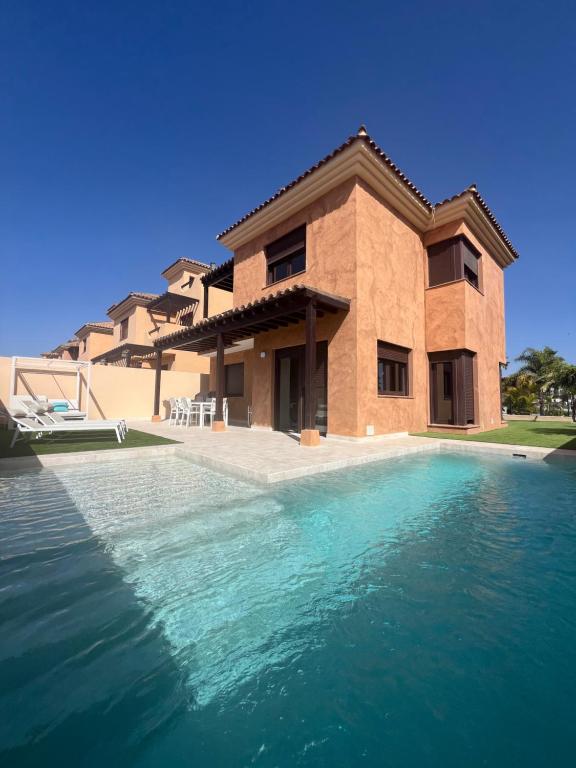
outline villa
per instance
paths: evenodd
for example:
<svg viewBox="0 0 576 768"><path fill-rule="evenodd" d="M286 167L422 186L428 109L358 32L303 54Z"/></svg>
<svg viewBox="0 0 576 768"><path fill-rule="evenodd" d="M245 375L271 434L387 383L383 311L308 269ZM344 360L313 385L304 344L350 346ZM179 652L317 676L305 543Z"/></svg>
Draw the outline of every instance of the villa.
<svg viewBox="0 0 576 768"><path fill-rule="evenodd" d="M167 282L167 289L162 295L134 291L112 305L107 310L109 321L86 322L76 331L75 338L42 356L47 357L92 362L96 364L116 365L131 368L154 368L157 363L156 348L152 345L155 338L188 326L204 314L204 306L209 300L214 311L220 313L230 308L231 304L230 294L217 288L206 291L201 282L201 277L210 271L211 267L199 261L186 258L179 258L163 270L162 275ZM210 361L194 353L175 350L162 355L160 363L163 370L186 371L209 375Z"/></svg>
<svg viewBox="0 0 576 768"><path fill-rule="evenodd" d="M229 411L240 419L250 412L252 428L300 432L302 445L318 445L321 434L353 439L427 430L473 433L501 427L500 374L505 360L504 269L518 258L517 252L474 185L434 206L385 154L362 127L357 134L217 236L234 255L222 265L202 273L203 301L192 322L175 329L163 323L150 347L156 351L156 392L153 418L159 419L161 374L166 356L190 351L211 357L211 387L217 394L215 430L224 430L222 403L228 397ZM213 307L212 294L216 289L231 296L230 308ZM110 316L119 321L121 304L110 309Z"/></svg>
<svg viewBox="0 0 576 768"><path fill-rule="evenodd" d="M114 323L111 321L97 321L93 322L87 322L74 333L79 342L79 351L78 360L89 362L95 357L106 352L112 348L113 343Z"/></svg>
<svg viewBox="0 0 576 768"><path fill-rule="evenodd" d="M57 346L53 350L41 354L41 357L48 359L59 359L73 361L78 359L79 355L79 348L80 344L78 338L73 338Z"/></svg>

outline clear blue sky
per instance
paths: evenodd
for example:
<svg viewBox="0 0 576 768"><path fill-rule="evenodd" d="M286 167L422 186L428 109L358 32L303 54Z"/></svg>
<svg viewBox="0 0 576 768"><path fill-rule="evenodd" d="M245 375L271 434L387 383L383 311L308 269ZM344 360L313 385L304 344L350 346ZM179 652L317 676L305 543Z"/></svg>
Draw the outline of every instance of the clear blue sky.
<svg viewBox="0 0 576 768"><path fill-rule="evenodd" d="M507 272L508 357L514 357L526 346L552 345L568 358L576 361L576 294L574 193L576 117L576 9L571 2L398 3L366 2L164 2L0 0L0 354L36 354L66 339L85 321L105 319L105 308L131 290L160 291L165 287L159 272L180 255L220 263L228 254L215 240L216 234L340 143L364 121L373 137L433 202L476 183L522 256Z"/></svg>

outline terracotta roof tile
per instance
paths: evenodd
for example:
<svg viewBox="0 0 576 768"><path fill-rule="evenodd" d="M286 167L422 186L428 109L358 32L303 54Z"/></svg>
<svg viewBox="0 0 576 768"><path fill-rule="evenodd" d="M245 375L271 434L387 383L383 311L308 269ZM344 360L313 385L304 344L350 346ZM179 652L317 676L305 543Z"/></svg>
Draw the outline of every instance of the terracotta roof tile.
<svg viewBox="0 0 576 768"><path fill-rule="evenodd" d="M212 269L211 265L207 264L203 262L185 257L180 257L173 262L161 272L162 275L177 264L182 263L188 264L202 268L208 270Z"/></svg>
<svg viewBox="0 0 576 768"><path fill-rule="evenodd" d="M517 259L518 254L496 218L482 197L474 186L435 205L430 202L423 194L392 161L368 134L364 126L361 126L357 134L349 137L345 142L304 172L294 180L278 190L269 198L234 223L218 235L216 239L220 239L251 217L269 205L334 158L356 142L363 141L396 175L422 202L429 210L431 214L438 208L443 205L467 194L473 194L478 203L489 219L506 245Z"/></svg>
<svg viewBox="0 0 576 768"><path fill-rule="evenodd" d="M360 141L364 142L396 175L431 211L432 205L423 194L393 162L368 134L364 126L361 126L357 134L351 136L341 145L305 171L293 181L277 190L273 195L222 232L216 238L220 239L248 219L273 202L341 153L353 144Z"/></svg>
<svg viewBox="0 0 576 768"><path fill-rule="evenodd" d="M500 236L503 241L513 254L515 258L519 258L519 254L514 247L500 224L487 204L478 191L474 183L465 190L434 205L434 210L436 210L444 205L466 196L468 194L474 197Z"/></svg>
<svg viewBox="0 0 576 768"><path fill-rule="evenodd" d="M176 339L187 335L191 328L198 329L205 327L226 319L236 314L264 305L277 299L292 294L297 294L303 291L312 291L320 295L329 296L340 301L349 303L349 299L333 295L304 284L295 284L290 287L276 291L246 304L234 307L222 313L205 318L200 320L192 326L179 330L161 337L155 341L155 346L170 339Z"/></svg>
<svg viewBox="0 0 576 768"><path fill-rule="evenodd" d="M107 315L116 308L126 301L131 298L137 298L145 300L150 300L158 298L159 294L140 292L133 291L135 292L131 292L120 301L110 306L110 307L107 311Z"/></svg>
<svg viewBox="0 0 576 768"><path fill-rule="evenodd" d="M109 328L113 328L114 324L113 321L97 321L95 322L86 322L85 325L88 326L96 327Z"/></svg>

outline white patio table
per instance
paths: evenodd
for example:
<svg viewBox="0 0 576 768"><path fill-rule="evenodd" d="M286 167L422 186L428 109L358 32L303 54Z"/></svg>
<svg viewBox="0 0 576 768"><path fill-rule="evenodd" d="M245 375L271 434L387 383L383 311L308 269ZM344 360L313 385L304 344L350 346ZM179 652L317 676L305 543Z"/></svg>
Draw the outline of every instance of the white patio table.
<svg viewBox="0 0 576 768"><path fill-rule="evenodd" d="M204 401L199 401L188 399L189 418L198 416L198 425L200 428L204 428L207 415L213 415L214 411L214 403L212 400Z"/></svg>

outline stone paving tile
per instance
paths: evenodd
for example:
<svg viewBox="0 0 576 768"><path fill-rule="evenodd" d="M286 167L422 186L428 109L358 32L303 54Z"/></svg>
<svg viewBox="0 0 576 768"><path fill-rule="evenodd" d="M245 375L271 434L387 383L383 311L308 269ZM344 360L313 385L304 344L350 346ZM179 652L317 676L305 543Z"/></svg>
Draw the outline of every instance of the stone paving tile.
<svg viewBox="0 0 576 768"><path fill-rule="evenodd" d="M140 430L182 441L182 445L178 446L177 454L206 466L257 482L268 483L278 482L304 476L425 451L434 451L439 449L437 442L426 438L404 436L364 442L345 441L334 438L322 439L320 447L310 448L300 446L298 440L283 433L230 427L225 433L214 433L208 428L202 429L195 427L171 427L166 423L135 422L130 425Z"/></svg>

